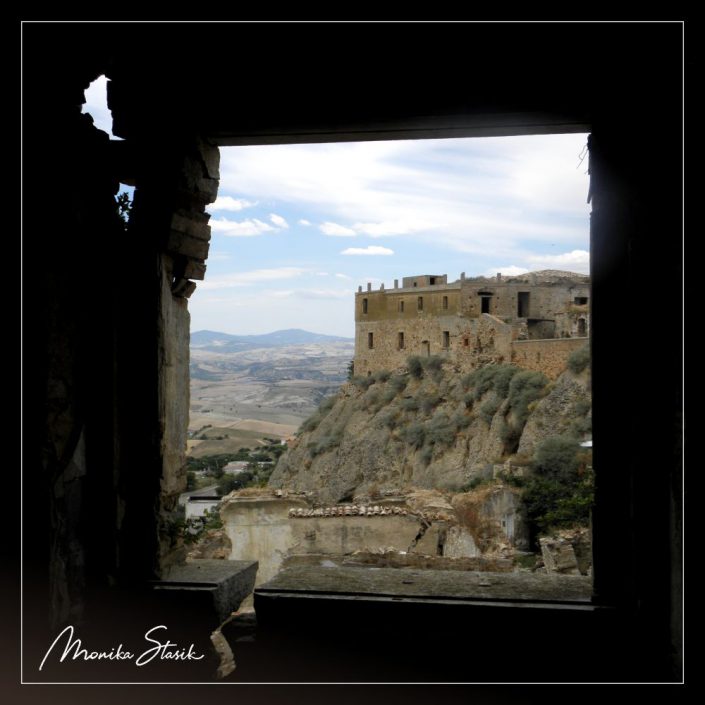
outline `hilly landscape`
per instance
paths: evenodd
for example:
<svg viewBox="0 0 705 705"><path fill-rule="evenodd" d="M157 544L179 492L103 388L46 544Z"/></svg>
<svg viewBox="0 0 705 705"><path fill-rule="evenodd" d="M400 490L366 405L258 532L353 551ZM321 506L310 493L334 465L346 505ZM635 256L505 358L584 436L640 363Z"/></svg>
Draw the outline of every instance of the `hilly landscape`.
<svg viewBox="0 0 705 705"><path fill-rule="evenodd" d="M303 423L297 439L279 461L271 477L270 486L316 492L323 502L333 503L359 496L370 496L383 491L395 492L413 487L459 492L493 476L499 467L530 468L537 450L547 442L566 446L571 454L578 451L580 442L591 436L591 401L587 347L573 355L566 370L552 383L542 373L518 369L512 365L494 364L469 372L439 358L409 358L409 370L403 373L378 372L370 377L355 378L322 403L317 412Z"/></svg>
<svg viewBox="0 0 705 705"><path fill-rule="evenodd" d="M276 331L268 334L241 336L212 331L196 331L191 336L191 357L190 366L191 388L189 456L198 457L235 452L243 447L252 448L262 444L265 438L283 439L293 434L304 419L310 416L324 398L334 393L347 378L347 367L355 352L353 339L322 335L298 329Z"/></svg>

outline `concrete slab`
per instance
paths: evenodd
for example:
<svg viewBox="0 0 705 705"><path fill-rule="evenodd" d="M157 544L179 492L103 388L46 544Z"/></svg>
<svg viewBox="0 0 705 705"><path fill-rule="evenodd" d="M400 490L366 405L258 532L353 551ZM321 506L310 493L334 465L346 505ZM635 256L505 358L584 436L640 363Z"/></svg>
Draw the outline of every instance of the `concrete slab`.
<svg viewBox="0 0 705 705"><path fill-rule="evenodd" d="M193 559L182 565L174 566L162 580L153 582L152 587L166 601L182 604L185 609L199 610L212 615L221 623L237 610L244 598L253 591L258 564L256 561L244 561L209 559Z"/></svg>
<svg viewBox="0 0 705 705"><path fill-rule="evenodd" d="M582 576L546 574L413 569L354 567L332 565L327 567L300 565L286 568L255 591L255 605L259 596L278 594L309 596L315 594L331 596L388 597L426 600L437 599L483 601L590 603L592 591L591 578Z"/></svg>

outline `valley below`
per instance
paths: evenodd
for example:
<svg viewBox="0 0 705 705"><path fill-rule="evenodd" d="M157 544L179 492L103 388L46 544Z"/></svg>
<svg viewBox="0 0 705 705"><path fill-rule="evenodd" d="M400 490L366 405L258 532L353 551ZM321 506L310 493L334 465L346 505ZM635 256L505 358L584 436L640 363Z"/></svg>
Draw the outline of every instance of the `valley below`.
<svg viewBox="0 0 705 705"><path fill-rule="evenodd" d="M353 340L293 330L258 336L239 336L203 331L192 334L190 370L190 410L188 454L194 457L236 452L243 447L253 448L263 444L265 438L283 439L292 436L303 421L315 411L322 399L336 392L347 377L347 367L353 356L354 348Z"/></svg>

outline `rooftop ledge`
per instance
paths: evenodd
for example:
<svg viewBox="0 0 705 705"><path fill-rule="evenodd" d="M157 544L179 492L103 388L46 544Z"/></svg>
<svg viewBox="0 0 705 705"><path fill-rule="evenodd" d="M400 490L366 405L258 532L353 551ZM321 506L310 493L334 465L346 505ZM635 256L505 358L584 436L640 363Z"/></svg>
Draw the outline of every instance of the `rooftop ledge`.
<svg viewBox="0 0 705 705"><path fill-rule="evenodd" d="M461 603L505 606L520 604L525 607L557 607L592 610L597 608L592 602L592 586L590 577L551 574L481 572L475 571L422 570L398 568L292 566L281 571L272 579L255 590L256 610L266 609L267 599L354 599L360 601L384 601Z"/></svg>

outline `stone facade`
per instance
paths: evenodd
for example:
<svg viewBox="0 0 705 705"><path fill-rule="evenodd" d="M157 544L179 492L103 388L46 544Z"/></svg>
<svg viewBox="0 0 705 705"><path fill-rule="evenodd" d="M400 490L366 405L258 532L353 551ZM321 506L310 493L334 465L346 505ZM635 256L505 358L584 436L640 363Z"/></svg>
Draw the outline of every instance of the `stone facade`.
<svg viewBox="0 0 705 705"><path fill-rule="evenodd" d="M372 290L369 283L365 292L360 286L356 295L355 374L364 376L383 369L392 370L404 367L410 355L428 356L439 355L471 367L494 362L504 362L541 371L554 379L565 366L566 357L589 337L589 307L590 285L588 276L566 272L547 270L514 277L478 278L467 279L463 273L458 281L447 283L447 275L424 275L403 278L401 288L395 280L393 289Z"/></svg>

